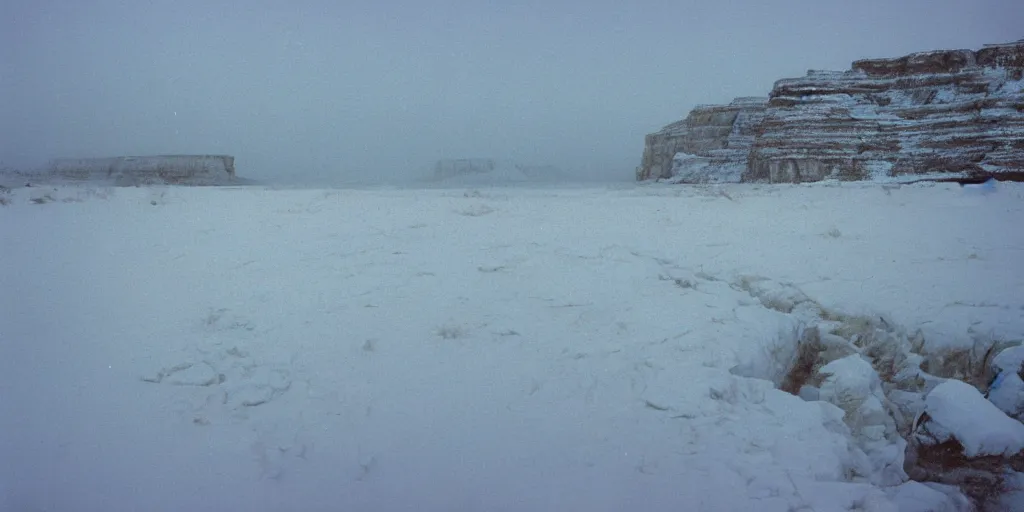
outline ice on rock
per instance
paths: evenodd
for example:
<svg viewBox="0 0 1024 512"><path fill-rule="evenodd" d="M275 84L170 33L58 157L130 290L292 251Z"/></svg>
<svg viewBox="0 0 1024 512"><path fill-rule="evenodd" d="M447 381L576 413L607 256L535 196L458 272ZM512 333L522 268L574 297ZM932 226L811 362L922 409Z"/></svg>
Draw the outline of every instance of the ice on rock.
<svg viewBox="0 0 1024 512"><path fill-rule="evenodd" d="M947 380L931 391L925 399L925 409L931 420L927 426L928 431L936 437L939 442L955 439L963 446L965 456L969 458L988 455L995 456L1013 456L1024 450L1024 424L1009 417L992 403L985 399L979 391L969 384L955 380Z"/></svg>

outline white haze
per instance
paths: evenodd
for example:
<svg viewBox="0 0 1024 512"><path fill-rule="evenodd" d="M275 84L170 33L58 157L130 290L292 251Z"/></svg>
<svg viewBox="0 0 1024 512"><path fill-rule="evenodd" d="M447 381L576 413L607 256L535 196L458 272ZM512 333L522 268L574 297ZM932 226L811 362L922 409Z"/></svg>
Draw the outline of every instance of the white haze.
<svg viewBox="0 0 1024 512"><path fill-rule="evenodd" d="M435 159L446 157L489 157L560 167L575 177L629 180L642 152L644 135L684 116L694 104L724 102L741 95L764 95L778 78L803 74L808 68L844 69L856 58L899 55L934 48L974 47L1021 37L1018 0L884 2L709 2L653 0L634 2L428 2L229 1L7 0L0 2L0 166L22 168L40 166L52 157L179 153L222 153L236 155L239 175L266 180L331 183L404 179L427 171Z"/></svg>

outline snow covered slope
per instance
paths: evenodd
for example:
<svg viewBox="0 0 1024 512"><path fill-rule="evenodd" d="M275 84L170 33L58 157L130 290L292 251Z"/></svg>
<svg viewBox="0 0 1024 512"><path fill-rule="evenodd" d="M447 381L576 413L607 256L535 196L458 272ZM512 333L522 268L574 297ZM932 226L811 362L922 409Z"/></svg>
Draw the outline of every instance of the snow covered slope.
<svg viewBox="0 0 1024 512"><path fill-rule="evenodd" d="M992 194L969 194L955 185L810 185L603 189L349 190L24 188L6 192L0 211L0 298L0 510L94 511L357 510L657 511L939 510L953 502L932 487L912 482L884 489L854 470L864 453L834 404L806 402L748 374L772 376L771 362L800 335L806 321L786 294L767 295L757 275L800 290L824 307L853 314L877 314L924 333L931 348L972 343L972 331L1007 340L1024 338L1024 274L1017 271L1024 248L1024 187L1002 183Z"/></svg>

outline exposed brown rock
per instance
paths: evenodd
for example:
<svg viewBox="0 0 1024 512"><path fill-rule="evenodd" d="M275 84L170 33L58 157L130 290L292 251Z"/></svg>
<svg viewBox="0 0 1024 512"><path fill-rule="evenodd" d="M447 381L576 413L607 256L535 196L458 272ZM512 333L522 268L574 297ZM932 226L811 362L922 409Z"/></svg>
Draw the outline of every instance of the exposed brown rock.
<svg viewBox="0 0 1024 512"><path fill-rule="evenodd" d="M875 78L927 74L943 74L956 73L969 66L976 65L975 53L969 50L950 50L919 53L893 59L870 59L855 61L852 66L853 71L863 71L867 76Z"/></svg>

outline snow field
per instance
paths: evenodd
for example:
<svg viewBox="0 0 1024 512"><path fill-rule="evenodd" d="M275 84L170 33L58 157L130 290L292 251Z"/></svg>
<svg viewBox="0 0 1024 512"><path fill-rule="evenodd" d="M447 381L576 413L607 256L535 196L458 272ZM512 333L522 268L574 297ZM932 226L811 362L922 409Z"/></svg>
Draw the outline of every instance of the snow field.
<svg viewBox="0 0 1024 512"><path fill-rule="evenodd" d="M939 510L955 501L935 486L894 481L892 432L873 401L862 412L866 429L850 429L842 407L777 391L798 350L797 343L824 310L878 316L923 333L928 352L971 345L977 331L1000 340L1024 339L1024 275L1014 271L1024 249L1024 188L1003 183L992 195L967 194L954 185L821 184L812 186L628 187L619 189L277 190L258 188L17 189L0 212L3 251L0 383L0 448L4 461L1 508L34 510L627 510ZM860 362L839 358L837 377L816 393L875 385Z"/></svg>

